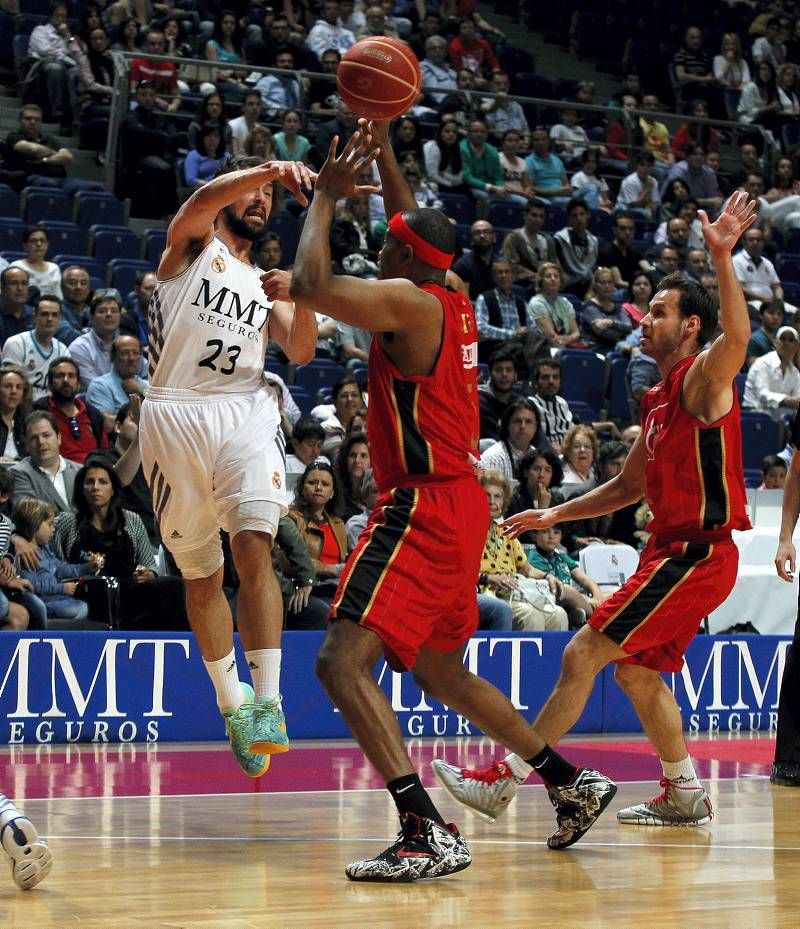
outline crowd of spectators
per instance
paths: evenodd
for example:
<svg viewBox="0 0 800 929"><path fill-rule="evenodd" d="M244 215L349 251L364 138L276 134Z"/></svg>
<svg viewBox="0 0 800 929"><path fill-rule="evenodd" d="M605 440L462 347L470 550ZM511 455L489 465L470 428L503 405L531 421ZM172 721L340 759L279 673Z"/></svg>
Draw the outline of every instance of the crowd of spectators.
<svg viewBox="0 0 800 929"><path fill-rule="evenodd" d="M118 191L132 197L134 214L169 216L181 195L205 184L228 155L243 153L320 165L335 134L344 144L357 119L337 96L334 78L343 53L362 36L387 35L406 40L420 57L425 88L411 110L392 125L392 144L418 204L443 208L456 223L459 250L453 266L474 301L479 331L481 451L493 517L531 506L551 506L614 476L638 431L638 400L660 377L655 363L640 350L641 322L661 278L677 270L711 290L717 287L704 246L698 209L715 216L733 190L744 189L759 201L759 220L747 233L734 262L750 308L754 330L741 386L744 407L765 413L781 426L800 404L799 339L793 320L800 287L782 279L784 253L800 242L800 181L797 176L799 30L781 15L756 16L749 37L726 32L716 54L703 30L690 24L671 63L680 118L665 119L673 104L631 71L610 100L598 99L590 82L575 82L550 109L513 98L527 87L518 49L469 2L437 8L402 0L355 4L350 0L290 3L277 10L257 0L221 5L185 0L175 6L131 0L94 0L74 7L57 1L30 34L19 127L3 141L1 178L16 188L41 184L73 193L97 185L75 175L73 148L89 146L102 161L115 84L114 52L127 52L130 104L120 127ZM164 560L145 476L127 463L136 442L136 411L147 386L147 304L155 283L154 268L139 272L131 294L92 286L89 269L77 262L65 268L51 262L47 221L24 229L25 258L0 259L0 451L8 513L32 497L47 505L35 527L9 534L6 550L32 561L36 545L45 555L68 597L82 586L69 565L86 553L104 554L131 603L122 621L147 629L154 603L181 597ZM369 334L320 315L318 357L337 361L346 372L327 395L302 399L282 358L272 358L269 374L281 404L293 498L274 550L290 628L321 628L339 573L375 499L366 423ZM569 559L537 575L558 553L612 540L639 547L645 520L636 505L616 517L560 527L542 539L530 537L482 572L479 598L486 627L559 628L580 623L600 597ZM336 271L374 277L387 219L379 191L340 203L330 236ZM625 358L628 408L623 416L576 407L562 360L576 350L611 363ZM273 208L284 222L253 248L260 266L290 269L301 214L289 201ZM533 614L512 597L510 577L537 581L549 573L558 608ZM34 589L10 590L6 624L47 624ZM741 129L709 126L709 118L737 121ZM98 509L94 492L101 483L110 501ZM58 138L43 131L44 120L61 125ZM764 482L777 480L775 462L764 470Z"/></svg>

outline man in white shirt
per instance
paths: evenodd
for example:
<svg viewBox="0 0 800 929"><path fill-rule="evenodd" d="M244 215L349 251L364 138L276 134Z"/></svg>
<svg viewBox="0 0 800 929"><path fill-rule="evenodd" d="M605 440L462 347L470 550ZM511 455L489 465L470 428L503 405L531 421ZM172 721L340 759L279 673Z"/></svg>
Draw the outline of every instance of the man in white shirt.
<svg viewBox="0 0 800 929"><path fill-rule="evenodd" d="M760 62L765 61L772 65L776 71L787 59L787 48L780 38L780 21L778 17L772 17L765 23L765 33L754 41L751 51L753 61L757 67Z"/></svg>
<svg viewBox="0 0 800 929"><path fill-rule="evenodd" d="M233 119L229 123L232 135L232 155L244 154L244 144L248 136L255 126L259 125L259 118L261 111L262 100L260 92L253 88L246 93L241 105L242 115Z"/></svg>
<svg viewBox="0 0 800 929"><path fill-rule="evenodd" d="M635 170L623 179L615 206L615 210L627 210L634 211L645 218L650 219L656 216L661 200L658 185L655 179L651 176L654 164L654 156L650 151L644 151L638 156Z"/></svg>
<svg viewBox="0 0 800 929"><path fill-rule="evenodd" d="M420 63L423 87L429 86L443 88L455 92L457 88L457 75L455 70L449 66L447 58L447 41L439 35L432 35L427 38L425 44L426 56ZM445 92L432 92L427 95L438 105L448 96Z"/></svg>
<svg viewBox="0 0 800 929"><path fill-rule="evenodd" d="M2 364L15 364L23 369L26 380L31 384L33 401L48 395L47 376L50 364L57 359L70 356L69 348L53 336L61 321L61 309L59 300L54 295L43 295L38 298L34 307L34 327L32 331L21 332L8 338L2 347Z"/></svg>
<svg viewBox="0 0 800 929"><path fill-rule="evenodd" d="M56 3L51 9L48 23L34 28L29 39L29 54L38 61L32 66L39 69L43 78L50 110L51 120L61 122L64 128L71 127L68 91L68 72L75 70L80 52L78 42L71 34L67 23L68 9L66 4Z"/></svg>
<svg viewBox="0 0 800 929"><path fill-rule="evenodd" d="M743 247L733 258L734 270L743 290L746 300L757 309L764 300L778 299L783 301L784 293L779 278L771 261L763 256L764 243L764 233L754 226L745 232L743 239Z"/></svg>
<svg viewBox="0 0 800 929"><path fill-rule="evenodd" d="M779 421L782 414L791 410L797 410L800 405L800 372L796 365L800 341L797 331L791 326L781 326L776 333L776 349L756 359L748 371L742 404L743 408L767 412L774 420Z"/></svg>
<svg viewBox="0 0 800 929"><path fill-rule="evenodd" d="M339 24L339 5L338 0L324 0L319 18L310 31L306 44L319 59L327 49L334 49L342 53L355 44L356 40L354 34Z"/></svg>

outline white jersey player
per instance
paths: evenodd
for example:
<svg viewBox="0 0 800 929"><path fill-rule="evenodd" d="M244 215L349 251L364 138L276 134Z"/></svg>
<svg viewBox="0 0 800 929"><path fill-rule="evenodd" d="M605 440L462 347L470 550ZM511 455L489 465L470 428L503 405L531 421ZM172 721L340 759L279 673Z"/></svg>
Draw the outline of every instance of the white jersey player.
<svg viewBox="0 0 800 929"><path fill-rule="evenodd" d="M36 302L34 312L34 329L10 336L5 342L2 349L2 364L16 364L23 370L26 380L31 384L33 401L37 400L48 395L48 382L47 377L50 364L59 358L71 356L66 345L53 337L61 321L61 308L59 300L53 296L43 295Z"/></svg>
<svg viewBox="0 0 800 929"><path fill-rule="evenodd" d="M141 413L139 445L162 537L184 576L190 622L215 690L236 759L248 775L258 777L268 769L271 754L289 749L279 692L280 638L283 619L282 595L273 572L270 547L285 507L285 453L276 398L263 377L267 341L274 338L291 360L302 364L314 357L317 335L315 313L263 295L260 270L248 259L252 243L266 230L275 180L292 191L305 204L301 186L309 187L314 176L299 162L270 162L259 166L257 159L238 156L228 162L219 176L198 190L182 206L170 225L149 310L150 385ZM219 529L229 532L234 562L240 579L237 620L253 684L241 682L236 668L231 613L222 591L223 559Z"/></svg>

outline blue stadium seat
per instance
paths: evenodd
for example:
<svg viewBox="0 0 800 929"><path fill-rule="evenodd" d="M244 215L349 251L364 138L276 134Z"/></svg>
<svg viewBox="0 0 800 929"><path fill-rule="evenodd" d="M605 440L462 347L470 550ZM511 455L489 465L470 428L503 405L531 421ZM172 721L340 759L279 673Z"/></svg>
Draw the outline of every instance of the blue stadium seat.
<svg viewBox="0 0 800 929"><path fill-rule="evenodd" d="M289 388L291 395L303 415L307 415L316 404L313 397L306 389L293 385Z"/></svg>
<svg viewBox="0 0 800 929"><path fill-rule="evenodd" d="M126 220L124 204L112 194L104 191L78 191L75 196L77 204L77 222L81 225L88 227L97 224L105 224L124 225Z"/></svg>
<svg viewBox="0 0 800 929"><path fill-rule="evenodd" d="M355 361L350 365L350 370L354 377L360 382L365 381L368 375L368 363L365 361Z"/></svg>
<svg viewBox="0 0 800 929"><path fill-rule="evenodd" d="M571 405L574 400L583 403L592 409L596 419L602 409L605 394L606 380L605 362L592 351L577 350L562 350L560 357L562 368L562 395Z"/></svg>
<svg viewBox="0 0 800 929"><path fill-rule="evenodd" d="M88 233L86 229L70 221L52 221L48 220L46 225L49 241L49 247L48 254L71 253L78 253L85 254L88 250Z"/></svg>
<svg viewBox="0 0 800 929"><path fill-rule="evenodd" d="M12 217L0 217L0 252L7 250L7 249L18 250L22 248L22 236L25 224L17 215Z"/></svg>
<svg viewBox="0 0 800 929"><path fill-rule="evenodd" d="M543 227L543 231L548 232L555 232L566 226L566 212L565 207L549 205L546 211L545 221Z"/></svg>
<svg viewBox="0 0 800 929"><path fill-rule="evenodd" d="M300 366L296 369L294 384L307 391L313 398L322 387L331 387L347 374L346 370L335 362L324 359L314 359L307 365Z"/></svg>
<svg viewBox="0 0 800 929"><path fill-rule="evenodd" d="M30 38L29 34L15 34L13 38L12 44L14 64L18 71L22 71L24 62L28 55L29 42Z"/></svg>
<svg viewBox="0 0 800 929"><path fill-rule="evenodd" d="M779 253L776 259L776 269L781 280L785 280L794 283L800 283L800 256L795 254Z"/></svg>
<svg viewBox="0 0 800 929"><path fill-rule="evenodd" d="M755 411L742 411L741 421L743 453L743 468L748 469L760 469L761 463L764 457L769 454L776 454L782 447L781 426L766 413Z"/></svg>
<svg viewBox="0 0 800 929"><path fill-rule="evenodd" d="M26 187L23 191L25 221L30 224L37 223L46 223L50 221L71 222L73 217L73 200L58 188Z"/></svg>
<svg viewBox="0 0 800 929"><path fill-rule="evenodd" d="M99 277L102 281L101 287L106 287L106 265L87 255L67 254L58 254L52 259L59 267L63 272L68 266L76 265L83 268L89 273L90 277Z"/></svg>
<svg viewBox="0 0 800 929"><path fill-rule="evenodd" d="M110 280L111 286L117 289L121 294L125 294L134 289L137 271L148 271L153 269L149 262L138 259L115 258L109 261Z"/></svg>
<svg viewBox="0 0 800 929"><path fill-rule="evenodd" d="M166 245L167 231L162 229L146 229L144 233L146 246L145 247L145 257L155 269L159 262Z"/></svg>
<svg viewBox="0 0 800 929"><path fill-rule="evenodd" d="M471 248L471 225L458 223L455 225L456 245L463 250L467 250Z"/></svg>
<svg viewBox="0 0 800 929"><path fill-rule="evenodd" d="M568 405L576 421L582 424L586 424L590 425L599 419L599 411L594 408L589 404L578 400L568 400Z"/></svg>
<svg viewBox="0 0 800 929"><path fill-rule="evenodd" d="M588 228L597 238L610 241L613 237L611 215L601 210L593 210L591 213Z"/></svg>
<svg viewBox="0 0 800 929"><path fill-rule="evenodd" d="M449 218L454 220L458 224L471 225L475 220L475 204L468 196L461 194L457 194L444 192L440 192L438 195L443 204L442 209Z"/></svg>
<svg viewBox="0 0 800 929"><path fill-rule="evenodd" d="M608 415L614 419L627 420L631 418L630 412L628 386L626 375L629 360L625 357L617 357L611 360L608 393Z"/></svg>
<svg viewBox="0 0 800 929"><path fill-rule="evenodd" d="M284 264L291 264L294 260L299 239L297 217L284 210L269 218L268 231L274 232L280 236L282 243L282 260Z"/></svg>
<svg viewBox="0 0 800 929"><path fill-rule="evenodd" d="M18 260L27 258L27 252L20 250L2 250L0 253L5 260L10 263Z"/></svg>
<svg viewBox="0 0 800 929"><path fill-rule="evenodd" d="M544 98L542 99L552 100L554 95L553 84L551 80L539 74L528 72L518 72L515 76L514 86L516 94L523 97Z"/></svg>
<svg viewBox="0 0 800 929"><path fill-rule="evenodd" d="M7 62L13 61L14 56L13 47L13 41L15 29L15 25L13 17L4 12L0 11L0 61Z"/></svg>
<svg viewBox="0 0 800 929"><path fill-rule="evenodd" d="M738 399L740 404L742 403L743 399L747 375L747 374L744 372L737 374L734 380L737 390Z"/></svg>
<svg viewBox="0 0 800 929"><path fill-rule="evenodd" d="M265 372L276 374L282 378L286 383L287 375L286 366L276 358L268 355L265 362Z"/></svg>
<svg viewBox="0 0 800 929"><path fill-rule="evenodd" d="M17 216L19 208L17 193L9 186L5 184L0 184L0 216Z"/></svg>
<svg viewBox="0 0 800 929"><path fill-rule="evenodd" d="M17 16L16 25L16 30L19 35L29 36L35 27L39 25L47 25L47 14L33 14L23 13Z"/></svg>
<svg viewBox="0 0 800 929"><path fill-rule="evenodd" d="M489 221L497 230L497 227L503 227L508 229L519 228L524 224L524 219L523 206L516 204L499 202L492 202L489 209ZM499 233L497 238L500 239Z"/></svg>
<svg viewBox="0 0 800 929"><path fill-rule="evenodd" d="M138 261L141 250L141 243L138 235L130 230L123 232L102 231L95 234L93 242L92 251L95 258L100 261L109 262L115 259L123 258Z"/></svg>

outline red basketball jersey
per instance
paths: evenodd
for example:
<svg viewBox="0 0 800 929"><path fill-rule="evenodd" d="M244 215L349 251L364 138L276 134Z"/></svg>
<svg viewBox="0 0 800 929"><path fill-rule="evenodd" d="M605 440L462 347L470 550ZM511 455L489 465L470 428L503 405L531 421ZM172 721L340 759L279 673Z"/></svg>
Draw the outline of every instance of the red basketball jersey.
<svg viewBox="0 0 800 929"><path fill-rule="evenodd" d="M661 540L701 541L729 534L731 530L750 529L743 478L740 409L736 389L732 383L732 408L727 414L712 424L706 425L686 412L680 403L684 378L696 356L690 356L677 363L666 378L646 393L641 405L642 435L646 452L646 496L654 517L647 528Z"/></svg>
<svg viewBox="0 0 800 929"><path fill-rule="evenodd" d="M381 491L411 483L418 484L445 480L473 474L469 453L479 457L479 402L477 392L477 330L472 304L461 292L432 283L424 283L421 289L437 297L443 308L442 340L438 358L431 374L405 376L397 368L384 351L377 337L372 340L369 357L369 437L375 480Z"/></svg>

